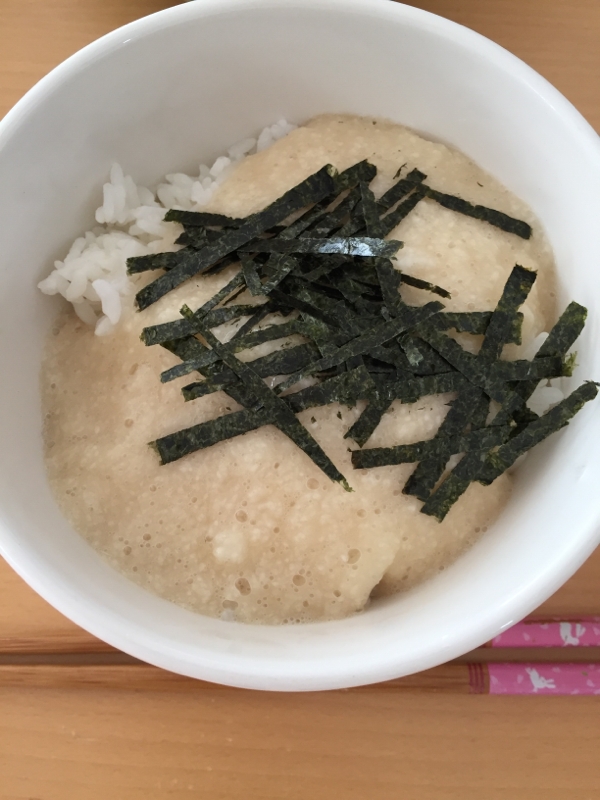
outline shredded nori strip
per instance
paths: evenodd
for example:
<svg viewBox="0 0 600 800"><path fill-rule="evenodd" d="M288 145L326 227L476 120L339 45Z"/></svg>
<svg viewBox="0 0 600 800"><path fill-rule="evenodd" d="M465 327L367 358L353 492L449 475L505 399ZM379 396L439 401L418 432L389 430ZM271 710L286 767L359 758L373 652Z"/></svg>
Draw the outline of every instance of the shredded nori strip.
<svg viewBox="0 0 600 800"><path fill-rule="evenodd" d="M266 296L281 283L289 273L293 271L298 265L296 259L290 256L278 254L273 254L265 266L265 270L269 276L265 283L261 286L260 293Z"/></svg>
<svg viewBox="0 0 600 800"><path fill-rule="evenodd" d="M350 406L355 404L359 399L368 399L376 394L376 385L364 366L360 366L355 369L330 378L314 386L308 387L297 392L282 397L288 404L292 410L296 413L306 409L329 404L335 402Z"/></svg>
<svg viewBox="0 0 600 800"><path fill-rule="evenodd" d="M488 325L483 343L478 355L479 359L495 360L499 358L506 343L515 339L515 322L519 307L524 303L531 289L536 278L536 273L520 266L516 265L511 272L503 290L502 295Z"/></svg>
<svg viewBox="0 0 600 800"><path fill-rule="evenodd" d="M380 209L373 193L366 182L360 183L361 201L361 209L364 219L366 232L368 237L377 238L383 238L383 229L380 218Z"/></svg>
<svg viewBox="0 0 600 800"><path fill-rule="evenodd" d="M421 508L421 513L437 518L441 523L451 508L468 488L480 472L488 451L489 450L476 450L466 453L450 474L430 496ZM502 432L497 443L501 443L502 437L505 433L506 427L494 429Z"/></svg>
<svg viewBox="0 0 600 800"><path fill-rule="evenodd" d="M559 357L548 357L546 358L539 358L532 361L521 360L511 361L498 361L491 366L490 374L494 380L503 380L508 382L517 381L538 381L542 379L549 379L559 377L569 377L572 373L571 365Z"/></svg>
<svg viewBox="0 0 600 800"><path fill-rule="evenodd" d="M206 314L222 302L226 300L230 301L232 298L232 293L241 288L243 291L244 285L244 276L242 272L239 272L220 290L214 294L212 298L211 298L198 309L196 313L200 315Z"/></svg>
<svg viewBox="0 0 600 800"><path fill-rule="evenodd" d="M252 315L256 312L266 310L260 305L248 305L244 304L220 307L203 313L204 306L188 318L184 318L165 323L161 323L144 328L141 335L142 341L147 345L152 345L189 336L199 332L201 323L211 328L242 317Z"/></svg>
<svg viewBox="0 0 600 800"><path fill-rule="evenodd" d="M219 227L239 227L245 222L245 218L232 218L224 215L206 212L197 212L173 209L169 209L165 215L164 221L169 222L178 222L187 227L204 227L208 226Z"/></svg>
<svg viewBox="0 0 600 800"><path fill-rule="evenodd" d="M375 260L375 268L382 294L383 300L388 311L393 316L398 315L404 306L399 293L399 289L402 278L401 273L395 269L391 261L387 259L379 258Z"/></svg>
<svg viewBox="0 0 600 800"><path fill-rule="evenodd" d="M482 407L487 411L489 405L480 389L475 387L470 387L459 394L451 406L434 439L442 438L447 441L463 432L471 418L472 414ZM403 493L417 497L424 502L430 495L439 479L442 477L447 461L453 454L447 446L436 454L428 454L418 465L403 487Z"/></svg>
<svg viewBox="0 0 600 800"><path fill-rule="evenodd" d="M417 462L428 457L446 456L446 453L455 454L477 450L488 450L504 441L510 435L510 426L505 426L501 428L483 428L466 434L453 436L441 436L412 444L383 448L375 448L363 450L353 451L352 456L353 467L360 469Z"/></svg>
<svg viewBox="0 0 600 800"><path fill-rule="evenodd" d="M401 283L448 298L450 294L442 287L396 270L390 259L403 243L383 240L424 198L527 239L531 234L530 225L505 214L435 190L425 184L426 175L415 169L376 199L369 185L378 170L365 160L338 174L331 166L322 168L262 211L242 220L204 212L168 211L164 220L182 223L181 251L128 259L129 273L160 269L165 273L137 293L138 308L143 309L195 274L213 275L240 261L236 275L195 312L184 306L181 320L145 327L141 337L146 344L161 344L183 362L162 373L163 382L197 371L205 377L181 389L186 401L224 389L243 409L153 442L163 463L270 423L286 433L331 479L350 489L342 475L294 415L306 409L338 402L351 407L364 400L367 406L345 435L363 447L393 402L414 403L428 395L458 392L434 438L410 445L354 451L352 458L355 468L420 462L402 490L424 501L422 511L441 520L474 479L487 485L533 445L568 423L572 416L598 393L597 384L587 383L540 418L524 405L540 380L572 374L575 357L567 355L585 322L586 309L571 302L533 360L502 361L505 344L520 344L523 315L519 310L535 279L535 273L515 265L495 311L445 312L440 302L412 308L401 299ZM444 332L453 331L484 337L478 355L472 354ZM234 355L278 339L282 348L249 362ZM238 329L226 345L218 341L211 329L234 322ZM260 305L232 302L243 291L266 298ZM289 393L294 384L311 375L315 385ZM268 314L280 315L282 322L255 329ZM448 459L462 453L461 461L447 474ZM490 398L500 404L500 410L490 418ZM265 378L282 380L274 390L265 385ZM302 335L304 345L287 338Z"/></svg>
<svg viewBox="0 0 600 800"><path fill-rule="evenodd" d="M378 201L378 205L384 210L390 209L399 201L408 194L419 184L428 177L417 169L412 169L405 178L400 180L396 183L381 196Z"/></svg>
<svg viewBox="0 0 600 800"><path fill-rule="evenodd" d="M451 299L451 294L446 290L436 285L404 273L402 273L402 282L415 288L422 289L430 292L447 299Z"/></svg>
<svg viewBox="0 0 600 800"><path fill-rule="evenodd" d="M127 273L130 275L158 269L169 270L173 268L179 264L185 256L186 250L182 249L175 252L165 252L154 254L128 258L127 261Z"/></svg>
<svg viewBox="0 0 600 800"><path fill-rule="evenodd" d="M501 474L511 467L520 456L552 434L565 427L576 413L588 402L596 397L598 393L598 383L587 381L545 414L528 425L495 452L489 454L479 480L485 484L489 484Z"/></svg>
<svg viewBox="0 0 600 800"><path fill-rule="evenodd" d="M568 351L582 332L587 315L587 309L575 302L571 302L551 330L547 338L541 346L536 355L534 361L548 357L565 357ZM518 393L526 399L530 397L537 385L537 379L517 386Z"/></svg>
<svg viewBox="0 0 600 800"><path fill-rule="evenodd" d="M381 229L384 236L388 234L399 225L427 194L426 188L418 184L412 193L404 200L392 211L386 215L381 220Z"/></svg>
<svg viewBox="0 0 600 800"><path fill-rule="evenodd" d="M458 332L465 332L473 334L484 334L486 331L493 312L485 311L487 312L441 312L437 319L440 323L440 329L454 329Z"/></svg>
<svg viewBox="0 0 600 800"><path fill-rule="evenodd" d="M255 296L262 294L262 283L258 273L256 265L253 259L246 253L240 253L241 271L247 287L251 294Z"/></svg>
<svg viewBox="0 0 600 800"><path fill-rule="evenodd" d="M402 245L400 241L391 240L387 241L379 238L359 237L344 237L316 238L305 237L296 239L289 239L277 238L256 240L240 248L239 252L289 253L301 253L322 254L326 255L335 254L364 257L388 257L394 255Z"/></svg>
<svg viewBox="0 0 600 800"><path fill-rule="evenodd" d="M202 228L187 228L176 240L175 244L187 245L195 249L200 249L211 243L216 242L223 232Z"/></svg>
<svg viewBox="0 0 600 800"><path fill-rule="evenodd" d="M271 419L270 413L264 409L254 411L243 409L165 436L158 439L150 444L158 454L163 465L173 462L196 451L207 448L219 442L241 435L270 423Z"/></svg>
<svg viewBox="0 0 600 800"><path fill-rule="evenodd" d="M371 400L359 417L346 433L344 438L350 438L354 441L361 447L367 442L379 424L383 416L390 407L393 401L387 397L377 397Z"/></svg>
<svg viewBox="0 0 600 800"><path fill-rule="evenodd" d="M366 353L373 347L382 344L400 333L417 325L442 309L441 303L431 302L422 307L409 308L403 313L391 321L380 324L367 333L358 336L339 348L336 352L317 361L305 368L303 372L294 374L278 387L280 391L289 388L300 379L316 372L327 370L342 363L352 357Z"/></svg>
<svg viewBox="0 0 600 800"><path fill-rule="evenodd" d="M294 212L313 202L317 202L332 192L334 185L333 177L336 173L333 167L327 165L293 188L265 209L250 216L237 228L233 228L230 232L224 232L217 242L197 251L192 252L175 267L139 291L136 296L137 306L142 310L155 302L167 293L194 275L199 274L209 269L220 259L239 249L260 234L283 221Z"/></svg>
<svg viewBox="0 0 600 800"><path fill-rule="evenodd" d="M431 327L422 326L419 330L420 335L447 361L475 385L480 387L493 399L502 404L509 399L514 400L515 393L508 387L504 381L494 380L490 375L490 367L489 362L480 360L477 356L467 352L454 340Z"/></svg>
<svg viewBox="0 0 600 800"><path fill-rule="evenodd" d="M398 337L398 342L407 359L413 372L418 375L429 375L452 371L452 366L431 347L427 342L423 341L420 337L409 334Z"/></svg>
<svg viewBox="0 0 600 800"><path fill-rule="evenodd" d="M446 208L478 220L484 221L500 229L528 240L532 233L531 226L525 222L511 217L502 212L479 205L475 205L461 198L440 192L427 187L427 196Z"/></svg>
<svg viewBox="0 0 600 800"><path fill-rule="evenodd" d="M341 484L347 491L351 491L350 487L346 480L306 429L296 418L294 414L285 401L268 388L250 365L240 362L227 346L220 343L208 328L203 328L201 332L211 348L215 349L225 364L237 374L264 405L265 411L269 412L270 423L275 425L286 435L332 480Z"/></svg>

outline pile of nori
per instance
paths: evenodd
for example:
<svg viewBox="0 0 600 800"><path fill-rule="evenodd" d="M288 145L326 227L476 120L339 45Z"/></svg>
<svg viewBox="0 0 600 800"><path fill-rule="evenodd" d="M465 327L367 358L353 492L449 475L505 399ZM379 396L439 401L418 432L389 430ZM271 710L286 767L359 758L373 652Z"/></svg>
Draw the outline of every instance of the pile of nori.
<svg viewBox="0 0 600 800"><path fill-rule="evenodd" d="M367 406L345 435L362 449L393 402L412 403L427 395L452 392L456 395L436 435L430 440L394 447L353 450L352 461L355 469L418 462L403 491L423 501L422 511L441 520L473 480L488 485L533 446L568 423L575 413L597 394L597 383L587 382L541 417L526 406L539 380L571 375L574 360L567 354L585 324L586 309L571 302L532 361L503 361L503 346L521 341L522 306L537 276L531 271L515 265L495 310L484 312L446 312L438 300L411 307L401 299L402 283L445 298L448 291L397 270L391 259L403 243L383 238L425 198L526 239L532 234L529 225L502 213L429 188L421 171L414 169L377 199L369 187L377 168L364 160L339 174L328 164L262 211L241 220L210 213L169 210L164 219L183 224L180 251L133 258L127 262L130 274L159 269L164 273L137 293L138 308L145 308L192 276L215 274L238 263L236 275L206 303L195 311L183 306L179 320L144 328L142 339L146 345L159 344L178 356L182 362L161 374L163 383L196 371L203 378L182 388L185 401L223 390L243 408L153 441L162 464L268 424L275 425L298 445L330 478L350 490L344 477L295 415L300 411L337 402L352 407L362 400ZM282 348L246 363L235 355L270 341L280 341ZM483 337L478 354L467 352L448 332L462 332ZM212 330L227 322L239 325L231 340L223 344ZM454 469L447 468L451 456L463 455ZM235 302L243 291L257 299ZM302 344L291 344L289 336L303 336ZM275 388L268 388L265 378L277 377ZM260 327L268 314L274 322Z"/></svg>

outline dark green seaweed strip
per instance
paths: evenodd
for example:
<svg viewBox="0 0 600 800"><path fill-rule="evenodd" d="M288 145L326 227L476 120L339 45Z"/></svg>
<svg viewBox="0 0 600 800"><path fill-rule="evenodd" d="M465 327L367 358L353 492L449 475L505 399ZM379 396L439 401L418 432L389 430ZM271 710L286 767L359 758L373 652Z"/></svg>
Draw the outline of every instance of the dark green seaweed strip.
<svg viewBox="0 0 600 800"><path fill-rule="evenodd" d="M306 235L317 237L324 237L329 235L335 231L341 233L339 229L343 227L347 219L354 214L360 199L360 187L357 186L351 190L345 198L332 210L316 224L310 228Z"/></svg>
<svg viewBox="0 0 600 800"><path fill-rule="evenodd" d="M355 262L357 261L349 261L344 264L345 273L352 279L364 284L370 291L376 295L382 294L378 291L379 285L379 281L372 264L367 261Z"/></svg>
<svg viewBox="0 0 600 800"><path fill-rule="evenodd" d="M194 275L207 271L222 258L236 251L260 234L283 221L291 214L309 204L320 200L332 192L334 188L333 176L337 173L331 165L327 165L289 191L265 209L246 218L239 228L234 228L224 232L218 241L198 251L193 251L175 267L139 291L136 296L137 305L141 311Z"/></svg>
<svg viewBox="0 0 600 800"><path fill-rule="evenodd" d="M127 258L127 274L131 275L157 269L169 270L175 267L185 258L186 250L184 249L174 252L165 252L135 257Z"/></svg>
<svg viewBox="0 0 600 800"><path fill-rule="evenodd" d="M500 229L525 239L530 239L532 232L530 225L523 221L516 219L496 210L480 205L475 205L461 198L440 192L427 187L427 196L434 200L439 204L448 209L479 220L484 221Z"/></svg>
<svg viewBox="0 0 600 800"><path fill-rule="evenodd" d="M374 263L376 272L381 289L384 303L389 312L392 316L397 316L404 306L399 293L402 276L400 272L394 268L393 264L389 259L377 258Z"/></svg>
<svg viewBox="0 0 600 800"><path fill-rule="evenodd" d="M339 293L349 306L355 310L355 313L360 314L364 320L366 316L372 316L374 320L379 321L381 318L381 302L375 303L365 294L363 285L346 277L341 269L340 274L336 276L332 282L335 286L335 290Z"/></svg>
<svg viewBox="0 0 600 800"><path fill-rule="evenodd" d="M191 401L221 390L228 390L231 384L231 380L227 377L222 378L217 378L195 382L182 387L181 391L185 401Z"/></svg>
<svg viewBox="0 0 600 800"><path fill-rule="evenodd" d="M366 182L361 182L359 185L361 193L361 209L364 219L366 232L368 237L377 238L383 238L382 228L380 220L380 209L376 201L373 193Z"/></svg>
<svg viewBox="0 0 600 800"><path fill-rule="evenodd" d="M395 228L399 225L426 195L426 189L418 184L412 193L404 200L392 211L381 219L381 229L384 236L389 234Z"/></svg>
<svg viewBox="0 0 600 800"><path fill-rule="evenodd" d="M285 288L288 292L321 312L321 319L331 327L338 327L350 336L356 335L372 325L372 322L349 307L344 301L334 302L323 290L321 286L316 287L312 284L303 280L295 280L290 276L286 282ZM269 297L274 297L273 292Z"/></svg>
<svg viewBox="0 0 600 800"><path fill-rule="evenodd" d="M218 274L233 264L237 264L239 262L239 258L237 254L233 253L217 261L214 265L203 272L204 277L212 276Z"/></svg>
<svg viewBox="0 0 600 800"><path fill-rule="evenodd" d="M205 303L196 311L196 314L201 315L208 313L210 311L223 301L227 299L231 300L230 295L237 289L243 289L244 285L244 274L240 271L224 286L218 291Z"/></svg>
<svg viewBox="0 0 600 800"><path fill-rule="evenodd" d="M418 375L431 375L451 371L453 367L432 348L429 344L419 337L408 334L398 337L398 342L408 361L413 372ZM435 321L437 324L437 315Z"/></svg>
<svg viewBox="0 0 600 800"><path fill-rule="evenodd" d="M400 180L396 183L381 196L378 201L378 205L384 210L389 209L410 192L428 176L416 169L410 171L405 178Z"/></svg>
<svg viewBox="0 0 600 800"><path fill-rule="evenodd" d="M423 378L411 378L377 385L377 397L373 398L355 423L346 433L344 438L350 438L362 447L372 434L393 401L397 399L404 403L413 403L426 395L437 394L464 388L466 381L464 377L458 373L454 372L433 377ZM445 460L442 469L445 465Z"/></svg>
<svg viewBox="0 0 600 800"><path fill-rule="evenodd" d="M465 454L458 464L424 504L420 510L424 514L437 518L439 522L443 521L450 509L457 501L481 472L482 467L488 454L489 450L474 450ZM506 427L491 429L500 431L505 437ZM499 436L499 441L495 444L501 444L503 436Z"/></svg>
<svg viewBox="0 0 600 800"><path fill-rule="evenodd" d="M169 222L178 222L185 226L198 227L212 226L217 227L238 227L246 221L244 218L234 218L219 214L204 212L198 212L170 209L165 214L164 221Z"/></svg>
<svg viewBox="0 0 600 800"><path fill-rule="evenodd" d="M420 369L427 361L427 357L423 350L419 345L417 340L413 337L409 335L400 336L398 341L411 369L414 370Z"/></svg>
<svg viewBox="0 0 600 800"><path fill-rule="evenodd" d="M430 376L412 377L408 380L403 378L390 383L385 390L390 398L399 400L404 403L414 403L422 397L431 395L464 390L470 385L463 375L458 372L454 371Z"/></svg>
<svg viewBox="0 0 600 800"><path fill-rule="evenodd" d="M201 358L209 349L193 336L189 336L178 340L162 342L161 346L178 357L183 361L191 360L197 358ZM227 392L236 402L245 407L254 407L257 402L255 397L249 392L245 388L240 382L234 384L228 385ZM223 369L223 365L217 363L206 367L203 371L207 381L220 380Z"/></svg>
<svg viewBox="0 0 600 800"><path fill-rule="evenodd" d="M250 332L242 336L237 336L229 342L236 353L246 349L249 349L269 341L286 338L292 335L297 334L310 338L314 327L298 319L294 319L287 322L269 325L269 326L256 331Z"/></svg>
<svg viewBox="0 0 600 800"><path fill-rule="evenodd" d="M187 319L178 319L170 322L148 326L143 329L140 337L142 341L146 346L150 346L176 340L182 339L189 336L194 332L194 328Z"/></svg>
<svg viewBox="0 0 600 800"><path fill-rule="evenodd" d="M308 408L326 405L335 402L346 405L354 405L359 399L368 399L376 395L376 385L363 365L355 369L330 378L314 386L309 387L283 397L293 411L297 413Z"/></svg>
<svg viewBox="0 0 600 800"><path fill-rule="evenodd" d="M425 325L419 328L419 334L430 345L447 361L456 369L460 371L470 382L484 390L490 398L502 404L508 400L513 401L519 406L519 399L504 381L497 381L492 379L489 374L490 364L467 352L454 340L430 326ZM521 397L521 405L524 405Z"/></svg>
<svg viewBox="0 0 600 800"><path fill-rule="evenodd" d="M338 254L359 257L388 257L394 255L403 244L394 240L387 241L366 237L346 237L312 238L306 237L297 239L288 239L276 238L255 240L239 248L239 252L248 252L316 254Z"/></svg>
<svg viewBox="0 0 600 800"><path fill-rule="evenodd" d="M387 364L393 365L397 370L404 371L410 371L410 365L404 354L394 341L390 344L377 346L370 349L368 355L372 358Z"/></svg>
<svg viewBox="0 0 600 800"><path fill-rule="evenodd" d="M257 306L258 311L246 320L236 331L228 341L232 342L242 338L251 332L254 328L257 325L267 316L273 311L269 303Z"/></svg>
<svg viewBox="0 0 600 800"><path fill-rule="evenodd" d="M289 239L312 234L306 230L310 228L313 232L316 229L322 230L326 233L338 225L337 221L339 214L346 215L356 202L346 202L347 198L343 199L334 209L330 209L335 200L339 198L341 193L356 186L361 181L370 182L375 176L378 169L365 160L356 164L335 176L334 181L335 188L334 193L315 205L279 234L280 238ZM338 208L343 205L343 209Z"/></svg>
<svg viewBox="0 0 600 800"><path fill-rule="evenodd" d="M384 396L372 399L358 418L345 434L343 438L350 438L354 441L361 447L367 442L379 424L384 414L388 411L393 401Z"/></svg>
<svg viewBox="0 0 600 800"><path fill-rule="evenodd" d="M515 264L506 282L500 299L492 315L478 356L480 360L486 359L490 361L500 358L504 345L509 341L514 339L514 332L515 318L519 308L525 301L536 279L536 273Z"/></svg>
<svg viewBox="0 0 600 800"><path fill-rule="evenodd" d="M277 301L284 308L292 310L296 309L322 322L328 327L337 327L337 323L330 313L323 312L320 308L316 307L305 301L276 289L271 291L269 297Z"/></svg>
<svg viewBox="0 0 600 800"><path fill-rule="evenodd" d="M217 353L225 364L236 373L248 388L263 404L270 423L275 425L286 435L332 480L341 484L347 491L351 491L350 487L344 477L303 425L299 422L286 402L271 391L250 365L240 362L226 345L221 344L208 328L203 328L201 332L208 343Z"/></svg>
<svg viewBox="0 0 600 800"><path fill-rule="evenodd" d="M442 312L437 316L440 323L439 330L453 328L458 332L464 332L478 335L484 334L488 326L493 312L488 311L482 312Z"/></svg>
<svg viewBox="0 0 600 800"><path fill-rule="evenodd" d="M450 299L451 295L448 291L436 285L404 273L401 274L402 282L415 288L422 289L438 295L444 298Z"/></svg>
<svg viewBox="0 0 600 800"><path fill-rule="evenodd" d="M260 293L267 296L274 289L285 279L287 275L297 267L297 261L293 257L278 254L274 254L269 259L264 270L269 270L269 276L261 288Z"/></svg>
<svg viewBox="0 0 600 800"><path fill-rule="evenodd" d="M576 302L571 302L551 330L547 338L541 346L534 358L534 362L539 359L556 356L564 358L580 334L583 329L587 315L587 309ZM522 397L528 399L536 388L538 380L533 381L518 385L517 390Z"/></svg>
<svg viewBox="0 0 600 800"><path fill-rule="evenodd" d="M435 455L431 454L423 459L409 478L403 488L403 493L417 497L424 502L428 498L438 481L442 476L449 458L453 454L449 448L442 449ZM477 387L471 387L458 394L436 434L435 439L448 439L461 434L465 429L474 410L478 408L485 399L482 390Z"/></svg>
<svg viewBox="0 0 600 800"><path fill-rule="evenodd" d="M458 332L464 332L478 335L485 334L493 312L489 311L481 312L472 311L474 312L442 312L436 319L437 326L439 330L454 329ZM515 316L514 327L510 334L511 338L507 339L507 344L521 344L521 329L523 317L522 312L517 312Z"/></svg>
<svg viewBox="0 0 600 800"><path fill-rule="evenodd" d="M190 327L189 333L195 333L196 320L201 319L208 327L213 328L244 316L250 316L259 311L263 311L263 304L235 304L213 309L206 314L198 315L195 312L188 320Z"/></svg>
<svg viewBox="0 0 600 800"><path fill-rule="evenodd" d="M270 413L264 409L258 411L244 410L231 413L160 438L150 444L158 454L162 465L171 463L198 450L205 449L217 443L249 432L270 423Z"/></svg>
<svg viewBox="0 0 600 800"><path fill-rule="evenodd" d="M222 231L218 231L199 228L189 228L182 233L175 242L177 244L188 245L197 250L217 241L222 234Z"/></svg>
<svg viewBox="0 0 600 800"><path fill-rule="evenodd" d="M246 363L262 378L278 375L284 375L301 368L312 361L317 351L310 345L305 344L279 350ZM237 387L239 379L234 371L223 364L219 363L205 381L183 387L182 391L186 400L193 399L223 389L229 392L229 386ZM209 349L210 357L201 355L196 359L190 359L168 371L176 378L195 370L195 364L207 361L209 365L215 362L220 362L218 354ZM206 368L201 367L203 373L207 374ZM185 365L190 365L189 369L185 370ZM227 344L232 350L231 343Z"/></svg>
<svg viewBox="0 0 600 800"><path fill-rule="evenodd" d="M318 352L315 346L312 344L305 343L275 351L252 361L247 362L260 377L265 377L289 374L303 368L309 364Z"/></svg>
<svg viewBox="0 0 600 800"><path fill-rule="evenodd" d="M536 381L559 377L570 377L572 370L569 364L559 357L546 357L532 360L499 361L490 366L490 375L494 380L511 381Z"/></svg>
<svg viewBox="0 0 600 800"><path fill-rule="evenodd" d="M488 450L506 440L510 433L510 425L502 428L484 428L465 434L449 437L441 436L411 444L382 448L376 448L352 451L352 461L354 468L361 469L415 462L430 457L447 457L446 453L454 454L467 453L471 451Z"/></svg>
<svg viewBox="0 0 600 800"><path fill-rule="evenodd" d="M574 415L588 402L594 399L598 393L598 383L588 381L576 389L566 398L545 414L532 422L495 452L489 454L479 480L487 485L512 466L519 457L549 436L567 425Z"/></svg>
<svg viewBox="0 0 600 800"><path fill-rule="evenodd" d="M403 331L414 327L443 308L440 303L433 302L421 307L408 307L394 319L380 324L366 333L359 335L340 347L333 353L311 364L301 373L294 374L278 387L279 392L289 388L302 378L314 373L326 370L336 366L355 356L368 353L372 347L380 345L393 338Z"/></svg>
<svg viewBox="0 0 600 800"><path fill-rule="evenodd" d="M345 190L354 188L360 183L368 184L374 179L377 174L377 167L366 160L362 160L338 174L334 179L337 193Z"/></svg>
<svg viewBox="0 0 600 800"><path fill-rule="evenodd" d="M245 253L240 253L240 260L242 273L247 287L252 295L257 296L263 293L262 290L262 283L253 259Z"/></svg>
<svg viewBox="0 0 600 800"><path fill-rule="evenodd" d="M587 309L576 302L571 302L565 310L551 330L548 336L541 346L535 358L541 358L555 356L559 356L564 357L579 336L584 327L587 315Z"/></svg>
<svg viewBox="0 0 600 800"><path fill-rule="evenodd" d="M327 258L320 259L321 263L316 267L308 272L302 274L302 279L312 282L317 282L325 276L343 266L345 268L348 262L344 256L335 255Z"/></svg>
<svg viewBox="0 0 600 800"><path fill-rule="evenodd" d="M202 357L184 361L162 372L160 376L161 383L166 383L196 371L200 371L207 366L214 363L219 360L217 355L211 350L207 350Z"/></svg>

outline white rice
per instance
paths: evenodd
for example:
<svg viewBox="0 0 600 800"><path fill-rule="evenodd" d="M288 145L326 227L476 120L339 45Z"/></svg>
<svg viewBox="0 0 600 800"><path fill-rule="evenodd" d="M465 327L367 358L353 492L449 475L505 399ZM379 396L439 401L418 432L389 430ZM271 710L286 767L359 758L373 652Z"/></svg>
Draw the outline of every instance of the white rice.
<svg viewBox="0 0 600 800"><path fill-rule="evenodd" d="M228 176L235 165L247 156L263 150L292 131L296 126L282 119L261 131L257 138L247 138L231 146L225 155L219 156L211 166L201 164L197 178L181 173L167 174L154 190L139 185L116 163L112 165L108 182L104 184L102 205L95 211L95 219L99 225L75 240L63 261L54 261L54 271L37 285L43 293L50 295L60 294L72 304L77 315L84 323L95 327L95 333L100 336L111 334L121 318L124 306L132 302L134 287L127 274L126 263L130 257L180 249L175 243L182 229L177 224L164 222L165 210L172 208L197 211L207 205L216 189Z"/></svg>

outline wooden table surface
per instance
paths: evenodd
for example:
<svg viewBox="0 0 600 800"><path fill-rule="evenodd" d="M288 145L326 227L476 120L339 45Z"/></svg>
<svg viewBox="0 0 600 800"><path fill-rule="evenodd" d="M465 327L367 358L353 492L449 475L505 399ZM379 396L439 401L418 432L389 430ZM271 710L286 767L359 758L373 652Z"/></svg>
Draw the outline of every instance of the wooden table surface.
<svg viewBox="0 0 600 800"><path fill-rule="evenodd" d="M248 692L186 681L134 663L89 636L48 606L0 560L0 800L156 800L186 798L214 800L320 799L369 800L598 800L600 796L600 697L502 697L413 690L428 685L425 677L411 684L395 683L358 690L304 695ZM413 4L472 27L520 56L557 86L600 131L600 0L425 0ZM49 69L79 48L121 24L173 4L158 0L0 0L0 117ZM600 549L568 584L542 606L540 615L600 615ZM450 685L460 665L450 665L435 674Z"/></svg>

